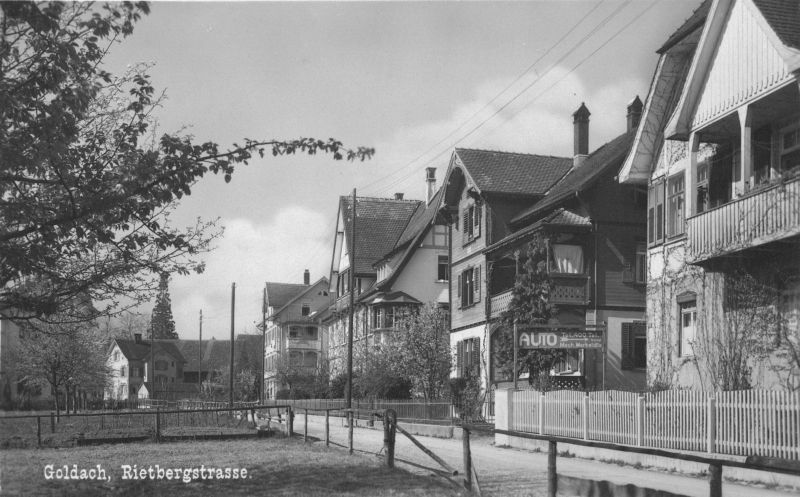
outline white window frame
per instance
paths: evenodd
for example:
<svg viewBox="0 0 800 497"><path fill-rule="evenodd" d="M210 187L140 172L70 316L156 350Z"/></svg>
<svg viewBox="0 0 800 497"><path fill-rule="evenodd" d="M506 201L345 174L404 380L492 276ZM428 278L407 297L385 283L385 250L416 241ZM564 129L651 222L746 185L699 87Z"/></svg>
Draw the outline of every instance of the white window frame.
<svg viewBox="0 0 800 497"><path fill-rule="evenodd" d="M680 357L693 357L695 353L693 345L696 339L697 331L697 308L696 301L688 301L679 304L679 321L678 326L679 334L678 341ZM687 328L685 318L691 319L691 326Z"/></svg>

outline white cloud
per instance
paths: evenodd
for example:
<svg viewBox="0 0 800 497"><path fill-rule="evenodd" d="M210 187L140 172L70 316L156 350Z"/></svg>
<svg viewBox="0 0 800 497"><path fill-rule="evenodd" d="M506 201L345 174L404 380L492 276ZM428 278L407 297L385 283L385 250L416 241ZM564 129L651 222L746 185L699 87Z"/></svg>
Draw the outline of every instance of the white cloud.
<svg viewBox="0 0 800 497"><path fill-rule="evenodd" d="M225 232L216 249L206 257L206 272L186 277L174 276L170 286L173 313L180 338L195 339L198 335L198 310L203 309L203 337L222 339L230 337L230 309L231 283L236 282L235 333L255 332L254 322L260 321L262 292L266 281L302 283L303 272L307 267L311 272L312 282L327 274L326 259L333 229L321 213L299 206L291 206L280 210L262 223L240 218L224 221ZM317 266L309 267L310 262Z"/></svg>
<svg viewBox="0 0 800 497"><path fill-rule="evenodd" d="M537 78L533 73L512 85L510 89L490 105L485 104L511 83L510 79L488 80L477 86L471 98L457 107L446 119L401 128L385 142L376 145L384 162L383 175L403 167L464 123L465 125L421 160L369 188L387 196L394 191L406 191L410 197L421 198L424 193L423 168L431 165L437 167L437 177L442 178L455 141L479 127L456 146L548 155L571 156L573 151L572 113L584 102L590 110L590 151L595 149L625 131L626 105L638 94L644 101L648 83L632 78L621 78L604 87L594 87L563 67L557 67L544 75L517 99L500 112L500 107ZM443 151L437 159L430 159Z"/></svg>

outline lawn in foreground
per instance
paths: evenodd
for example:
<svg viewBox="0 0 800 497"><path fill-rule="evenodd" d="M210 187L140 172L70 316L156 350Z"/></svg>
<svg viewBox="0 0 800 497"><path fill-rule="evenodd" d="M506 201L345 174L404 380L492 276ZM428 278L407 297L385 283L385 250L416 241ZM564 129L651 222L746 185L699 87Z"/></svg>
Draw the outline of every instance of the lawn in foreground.
<svg viewBox="0 0 800 497"><path fill-rule="evenodd" d="M283 438L193 442L120 444L60 449L29 449L7 450L0 452L0 495L73 495L77 496L110 495L138 496L167 495L174 497L201 495L222 495L226 497L260 495L284 495L367 496L378 495L409 496L460 495L458 491L443 479L412 474L401 469L384 467L380 458L361 454L348 455L345 450ZM247 469L246 479L214 480L197 480L186 483L180 480L125 480L122 465L137 466L139 470L157 466L161 468L218 468ZM48 481L44 475L46 466L52 464L56 469L64 466L91 469L101 465L111 481Z"/></svg>

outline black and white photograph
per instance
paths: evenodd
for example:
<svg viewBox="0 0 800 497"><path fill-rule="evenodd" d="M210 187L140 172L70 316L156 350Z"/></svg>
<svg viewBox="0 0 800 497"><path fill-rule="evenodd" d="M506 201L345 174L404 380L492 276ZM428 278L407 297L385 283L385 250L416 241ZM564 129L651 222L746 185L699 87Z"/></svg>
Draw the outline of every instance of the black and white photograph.
<svg viewBox="0 0 800 497"><path fill-rule="evenodd" d="M800 494L800 0L240 1L151 1L93 2L2 0L0 4L0 496L23 496L626 497L785 497Z"/></svg>

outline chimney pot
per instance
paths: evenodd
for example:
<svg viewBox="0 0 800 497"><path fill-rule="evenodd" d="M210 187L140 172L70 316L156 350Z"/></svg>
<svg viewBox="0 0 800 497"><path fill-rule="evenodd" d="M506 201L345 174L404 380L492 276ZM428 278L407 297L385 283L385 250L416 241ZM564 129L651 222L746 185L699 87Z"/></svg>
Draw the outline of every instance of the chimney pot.
<svg viewBox="0 0 800 497"><path fill-rule="evenodd" d="M583 101L580 106L573 114L574 136L574 156L588 155L589 145L589 117L591 114Z"/></svg>
<svg viewBox="0 0 800 497"><path fill-rule="evenodd" d="M303 281L305 285L309 285L310 283L310 273L308 269L305 269L303 276Z"/></svg>
<svg viewBox="0 0 800 497"><path fill-rule="evenodd" d="M627 105L627 131L629 132L637 128L640 122L643 108L643 104L638 95Z"/></svg>
<svg viewBox="0 0 800 497"><path fill-rule="evenodd" d="M428 167L426 170L427 197L427 204L430 204L435 194L436 190L436 180L435 176L436 168L432 167Z"/></svg>
<svg viewBox="0 0 800 497"><path fill-rule="evenodd" d="M405 193L397 192L399 193L395 193L395 200L403 200L404 194Z"/></svg>

